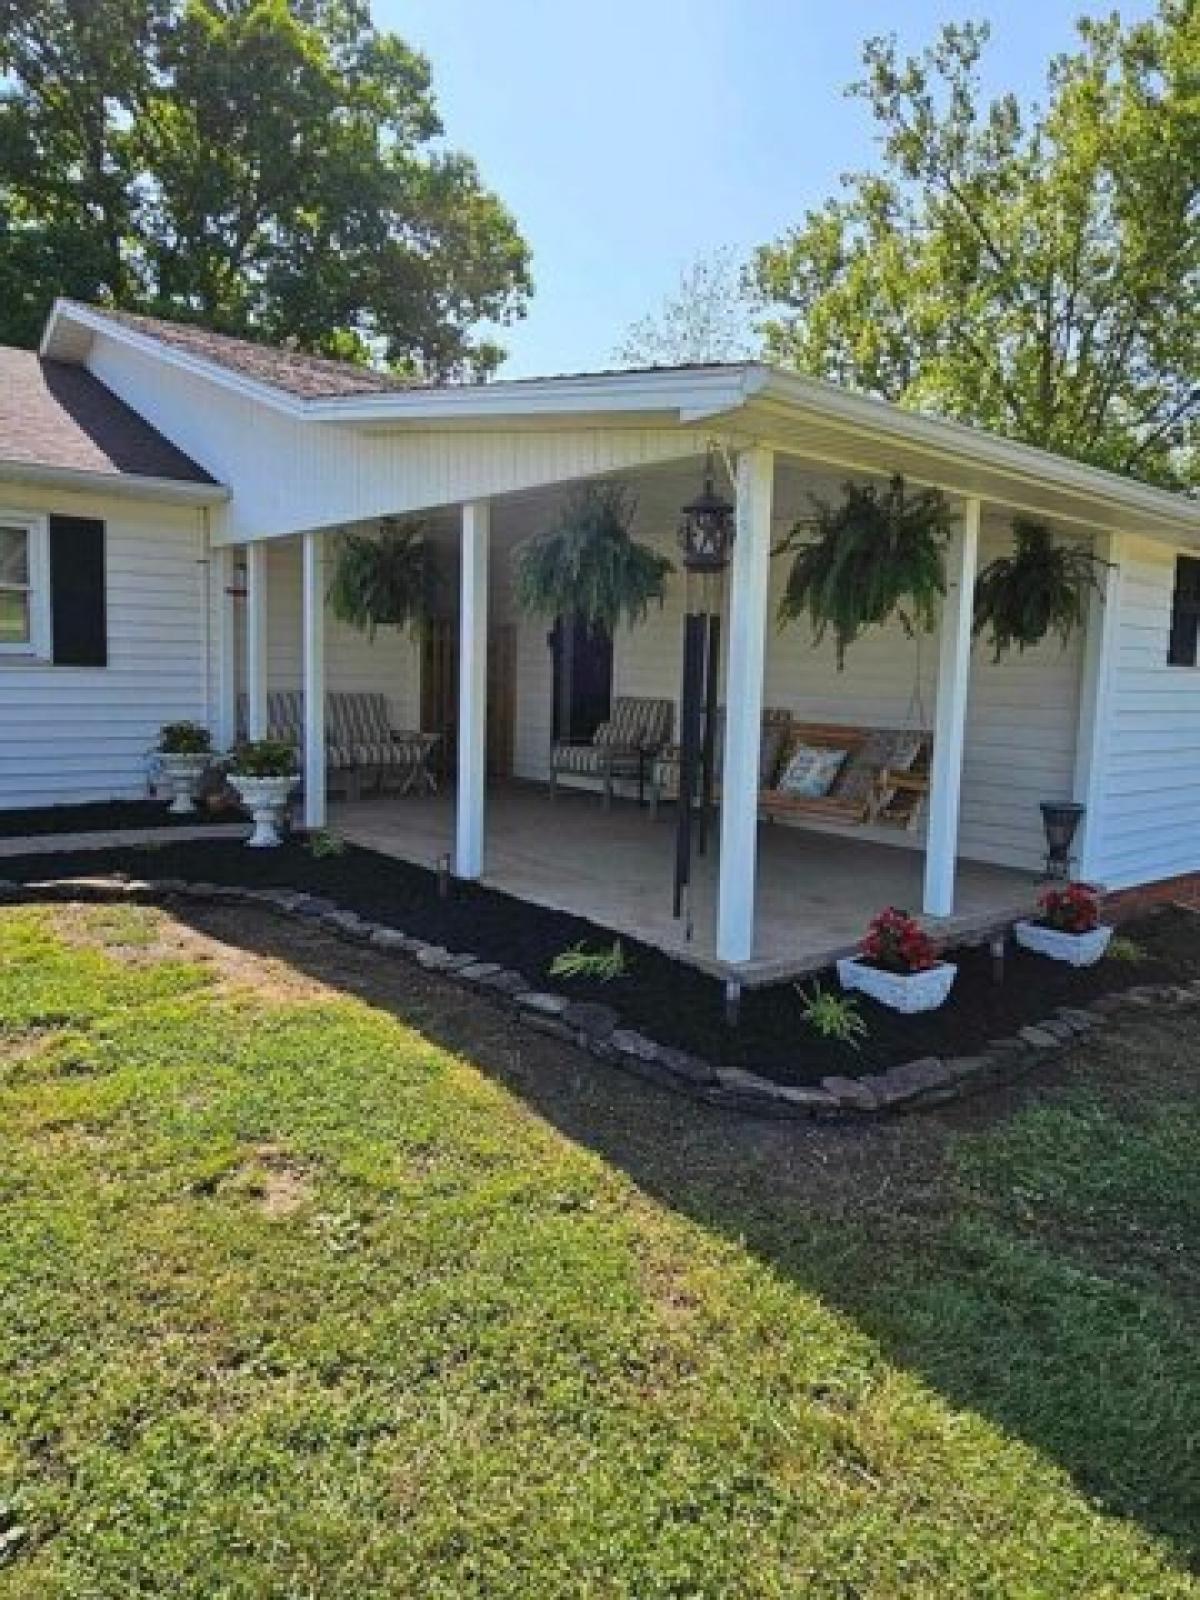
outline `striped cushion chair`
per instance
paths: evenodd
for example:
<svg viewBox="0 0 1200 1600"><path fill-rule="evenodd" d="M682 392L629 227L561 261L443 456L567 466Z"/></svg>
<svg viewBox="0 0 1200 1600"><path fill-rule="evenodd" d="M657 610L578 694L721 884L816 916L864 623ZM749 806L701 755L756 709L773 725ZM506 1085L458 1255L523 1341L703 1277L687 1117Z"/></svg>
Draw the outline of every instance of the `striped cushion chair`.
<svg viewBox="0 0 1200 1600"><path fill-rule="evenodd" d="M439 741L439 736L415 730L397 730L392 727L386 695L375 691L332 692L330 721L337 743L352 754L355 765L374 773L377 787L382 789L389 776L398 780L400 792L407 794L417 787L436 793L436 782L429 765L429 758Z"/></svg>
<svg viewBox="0 0 1200 1600"><path fill-rule="evenodd" d="M674 708L672 700L626 696L616 698L609 719L597 728L592 741L586 744L558 743L551 752L550 797L555 799L559 775L567 775L601 779L605 810L611 806L614 780L619 777L638 777L654 754L665 745L671 736Z"/></svg>

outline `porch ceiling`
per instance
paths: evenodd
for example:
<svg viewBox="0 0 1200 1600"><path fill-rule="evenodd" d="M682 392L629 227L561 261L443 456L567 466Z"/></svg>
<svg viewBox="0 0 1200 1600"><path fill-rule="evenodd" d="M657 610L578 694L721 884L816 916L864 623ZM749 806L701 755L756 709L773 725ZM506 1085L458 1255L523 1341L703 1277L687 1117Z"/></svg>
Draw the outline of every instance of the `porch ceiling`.
<svg viewBox="0 0 1200 1600"><path fill-rule="evenodd" d="M567 912L655 946L694 966L753 985L777 981L817 970L854 947L871 915L884 904L919 905L924 857L920 850L782 826L761 827L756 942L753 962L733 968L717 961L714 954L716 840L697 864L693 892L693 938L670 914L674 831L667 814L657 822L631 802L604 813L596 795L566 793L552 806L542 786L511 783L490 786L487 799L487 859L483 883L532 902ZM436 797L382 797L333 807L332 824L352 842L432 868L453 845L453 800L447 793ZM1010 869L960 861L957 916L935 926L949 937L968 937L1014 919L1033 905L1033 879Z"/></svg>

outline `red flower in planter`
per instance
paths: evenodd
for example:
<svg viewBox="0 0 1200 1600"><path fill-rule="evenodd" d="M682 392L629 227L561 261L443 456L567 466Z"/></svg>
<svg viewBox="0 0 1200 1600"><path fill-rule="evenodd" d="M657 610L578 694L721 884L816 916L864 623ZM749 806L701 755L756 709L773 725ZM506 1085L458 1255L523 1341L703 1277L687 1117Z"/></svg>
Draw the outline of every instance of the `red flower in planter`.
<svg viewBox="0 0 1200 1600"><path fill-rule="evenodd" d="M1098 891L1088 884L1073 882L1059 888L1046 889L1039 898L1040 920L1048 927L1071 934L1083 934L1094 930L1100 922L1100 897Z"/></svg>
<svg viewBox="0 0 1200 1600"><path fill-rule="evenodd" d="M890 906L878 914L872 921L860 948L861 956L883 969L897 973L910 974L928 970L938 964L938 949L919 923L905 911Z"/></svg>

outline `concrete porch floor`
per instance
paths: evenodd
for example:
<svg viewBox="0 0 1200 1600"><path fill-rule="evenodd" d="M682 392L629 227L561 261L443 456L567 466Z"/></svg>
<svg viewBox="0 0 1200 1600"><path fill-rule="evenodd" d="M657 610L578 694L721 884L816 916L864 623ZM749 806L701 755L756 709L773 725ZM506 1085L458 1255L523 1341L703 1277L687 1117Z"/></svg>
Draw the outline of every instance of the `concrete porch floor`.
<svg viewBox="0 0 1200 1600"><path fill-rule="evenodd" d="M717 961L713 950L717 840L711 837L707 857L695 861L692 891L693 937L687 941L685 923L672 918L674 810L668 807L656 823L632 802L619 802L606 814L596 794L564 792L552 806L543 786L514 782L490 786L487 795L485 884L538 904L572 913L655 946L708 971L754 985L815 971L854 948L873 912L889 904L912 908L921 904L924 853L915 849L779 825L760 826L756 945L753 962L732 969ZM453 847L453 794L434 796L377 796L330 806L330 826L352 842L431 868ZM1035 897L1035 879L1016 870L972 862L959 862L956 916L928 925L943 938L972 937L1029 911Z"/></svg>

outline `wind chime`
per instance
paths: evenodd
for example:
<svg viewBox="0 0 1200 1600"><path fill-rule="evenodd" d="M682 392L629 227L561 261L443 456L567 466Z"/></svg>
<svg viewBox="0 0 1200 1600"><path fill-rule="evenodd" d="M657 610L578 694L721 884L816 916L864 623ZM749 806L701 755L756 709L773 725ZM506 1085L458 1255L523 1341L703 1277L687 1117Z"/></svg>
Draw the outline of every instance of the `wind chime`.
<svg viewBox="0 0 1200 1600"><path fill-rule="evenodd" d="M680 760L673 913L680 917L691 879L693 827L699 797L699 852L704 855L712 806L715 773L722 595L735 532L734 506L714 490L713 449L707 451L703 492L682 508L678 534L685 574Z"/></svg>

